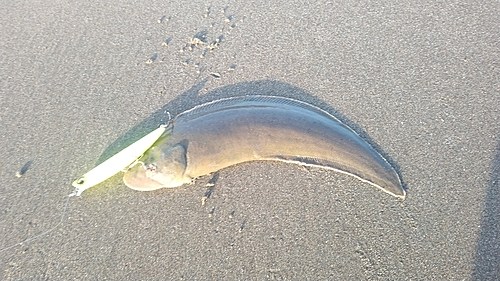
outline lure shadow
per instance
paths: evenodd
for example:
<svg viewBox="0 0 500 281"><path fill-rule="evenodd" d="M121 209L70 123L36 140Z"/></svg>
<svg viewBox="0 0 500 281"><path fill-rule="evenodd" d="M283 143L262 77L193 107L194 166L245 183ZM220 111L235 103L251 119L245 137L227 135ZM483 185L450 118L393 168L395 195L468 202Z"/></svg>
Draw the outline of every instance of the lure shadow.
<svg viewBox="0 0 500 281"><path fill-rule="evenodd" d="M316 106L330 113L346 124L350 127L384 157L395 169L401 178L399 167L362 129L322 100L303 90L290 84L274 80L260 80L248 82L243 82L218 88L200 96L200 91L210 78L206 78L188 90L166 104L146 119L131 129L121 137L108 146L99 159L97 164L101 163L127 146L131 144L156 128L161 124L165 124L168 120L167 111L171 114L172 118L178 114L197 105L218 99L231 97L251 95L263 95L287 97L306 102ZM406 191L407 189L403 182Z"/></svg>

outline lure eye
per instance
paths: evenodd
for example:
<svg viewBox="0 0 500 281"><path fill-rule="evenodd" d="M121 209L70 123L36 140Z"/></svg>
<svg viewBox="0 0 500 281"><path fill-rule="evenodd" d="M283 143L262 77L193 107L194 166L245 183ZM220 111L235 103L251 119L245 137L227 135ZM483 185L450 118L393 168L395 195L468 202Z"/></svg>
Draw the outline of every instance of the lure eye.
<svg viewBox="0 0 500 281"><path fill-rule="evenodd" d="M80 185L84 183L85 181L86 180L82 177L83 178L78 179L77 184L81 184Z"/></svg>

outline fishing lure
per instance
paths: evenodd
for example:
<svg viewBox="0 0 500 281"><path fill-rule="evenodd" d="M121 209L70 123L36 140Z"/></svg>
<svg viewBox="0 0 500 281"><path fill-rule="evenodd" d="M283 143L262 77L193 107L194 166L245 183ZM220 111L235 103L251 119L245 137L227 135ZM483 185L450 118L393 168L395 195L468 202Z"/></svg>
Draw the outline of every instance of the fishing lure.
<svg viewBox="0 0 500 281"><path fill-rule="evenodd" d="M161 125L160 127L145 136L132 144L113 156L80 177L71 184L75 187L75 191L73 195L80 196L85 190L94 186L100 183L121 171L127 168L143 155L162 135L165 131L168 125Z"/></svg>
<svg viewBox="0 0 500 281"><path fill-rule="evenodd" d="M23 240L23 241L4 248L0 250L2 252L23 244L37 239L55 230L59 225L63 223L64 217L66 213L70 198L74 196L81 196L82 192L100 183L121 171L128 168L130 165L134 165L137 160L161 137L168 127L168 125L161 125L161 126L140 139L105 161L77 179L71 184L76 188L73 192L67 196L61 216L60 220L56 225L49 229L29 238Z"/></svg>

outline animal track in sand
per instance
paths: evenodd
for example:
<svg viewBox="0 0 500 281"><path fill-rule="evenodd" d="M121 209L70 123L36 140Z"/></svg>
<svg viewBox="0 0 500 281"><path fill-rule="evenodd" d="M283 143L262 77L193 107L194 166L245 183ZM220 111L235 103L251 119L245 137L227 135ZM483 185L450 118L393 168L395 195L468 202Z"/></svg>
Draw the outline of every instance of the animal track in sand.
<svg viewBox="0 0 500 281"><path fill-rule="evenodd" d="M213 12L218 9L215 9L211 6L207 6L201 16L201 24L195 30L193 35L187 38L181 38L172 35L171 26L181 19L168 15L163 15L157 19L157 23L165 26L167 36L160 42L161 49L153 51L151 55L143 62L150 66L155 66L167 61L168 56L175 56L176 58L184 68L184 73L190 76L199 76L203 74L219 79L231 73L235 72L237 64L233 61L228 61L227 64L214 61L221 58L217 56L217 51L223 48L224 42L230 38L231 33L236 27L236 17L232 14L228 14L229 6L220 8L220 13ZM236 55L231 55L230 58L235 59Z"/></svg>

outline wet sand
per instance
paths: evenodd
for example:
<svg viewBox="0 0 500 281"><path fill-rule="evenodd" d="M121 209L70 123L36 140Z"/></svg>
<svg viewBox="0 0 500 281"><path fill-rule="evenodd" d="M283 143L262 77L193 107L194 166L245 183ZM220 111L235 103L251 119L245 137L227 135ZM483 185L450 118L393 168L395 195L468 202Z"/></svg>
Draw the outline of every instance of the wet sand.
<svg viewBox="0 0 500 281"><path fill-rule="evenodd" d="M500 273L500 144L499 3L448 4L350 3L281 4L214 2L167 3L163 1L116 3L25 2L3 3L0 49L0 243L2 250L57 225L73 180L168 119L166 111L174 115L197 104L224 97L257 94L291 97L317 105L349 124L397 167L408 194L404 202L352 177L318 169L271 162L253 162L230 167L211 177L202 177L193 185L142 193L128 189L118 175L71 200L62 223L47 235L0 252L1 280L138 279L281 279L498 280Z"/></svg>

